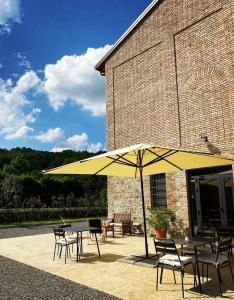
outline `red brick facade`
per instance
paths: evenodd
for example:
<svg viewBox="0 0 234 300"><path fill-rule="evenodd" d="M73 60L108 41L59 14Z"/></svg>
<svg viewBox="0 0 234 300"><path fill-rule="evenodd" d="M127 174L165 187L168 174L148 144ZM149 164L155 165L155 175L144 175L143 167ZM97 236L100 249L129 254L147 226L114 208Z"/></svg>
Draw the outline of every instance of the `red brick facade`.
<svg viewBox="0 0 234 300"><path fill-rule="evenodd" d="M210 150L218 153L234 155L234 35L234 2L230 0L166 0L158 2L131 33L127 36L114 52L105 60L107 115L107 141L109 150L139 143L152 143L172 147L184 147L199 150ZM109 178L109 214L118 211L131 211L133 215L140 216L140 212L135 207L140 204L134 199L139 198L139 193L138 183L134 188L128 179ZM187 197L186 173L182 172L175 174L167 174L167 189L168 205L179 211L187 226L189 222L189 212ZM150 207L150 181L146 177L146 198ZM201 139L201 135L207 135L208 143ZM117 182L121 182L121 188Z"/></svg>

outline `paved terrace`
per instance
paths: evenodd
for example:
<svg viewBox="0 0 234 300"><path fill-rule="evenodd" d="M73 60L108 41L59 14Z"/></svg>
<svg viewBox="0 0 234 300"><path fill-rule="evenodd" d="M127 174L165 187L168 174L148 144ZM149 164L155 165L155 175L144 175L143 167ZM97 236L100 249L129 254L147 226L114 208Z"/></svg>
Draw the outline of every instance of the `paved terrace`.
<svg viewBox="0 0 234 300"><path fill-rule="evenodd" d="M57 258L53 261L54 238L51 227L37 229L39 234L35 234L35 230L31 229L33 235L20 236L20 230L14 229L0 230L0 256L0 271L1 275L0 288L1 294L0 299L13 299L11 296L14 290L15 299L59 299L58 293L67 299L116 299L114 296L124 299L132 299L136 300L141 299L181 299L180 273L177 274L177 284L173 284L173 277L172 272L164 270L163 284L159 285L159 292L155 291L155 278L156 273L154 268L131 264L124 263L120 261L124 257L144 251L144 241L142 237L124 237L108 238L105 243L100 243L100 247L102 258L98 258L95 242L88 245L88 239L84 239L84 255L78 265L75 260L75 251L72 255L72 259L68 259L66 266L64 263L64 257L61 259ZM193 278L190 268L185 274L185 298L190 299L206 299L208 298L219 299L219 290L216 274L210 266L210 277L208 282L203 283L203 293L202 297L193 286ZM222 272L224 297L230 299L234 299L233 285L227 267ZM150 252L154 254L153 247L152 238L149 238L150 246ZM26 230L25 234L30 234L30 230ZM9 236L12 238L3 238Z"/></svg>

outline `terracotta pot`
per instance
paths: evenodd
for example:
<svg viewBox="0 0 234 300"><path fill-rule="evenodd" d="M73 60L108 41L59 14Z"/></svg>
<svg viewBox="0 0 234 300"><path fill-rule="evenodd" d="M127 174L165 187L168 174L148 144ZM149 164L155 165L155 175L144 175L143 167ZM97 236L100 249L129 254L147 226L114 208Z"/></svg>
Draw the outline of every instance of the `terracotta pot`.
<svg viewBox="0 0 234 300"><path fill-rule="evenodd" d="M166 238L167 230L155 229L155 232L156 238L160 239L161 238Z"/></svg>

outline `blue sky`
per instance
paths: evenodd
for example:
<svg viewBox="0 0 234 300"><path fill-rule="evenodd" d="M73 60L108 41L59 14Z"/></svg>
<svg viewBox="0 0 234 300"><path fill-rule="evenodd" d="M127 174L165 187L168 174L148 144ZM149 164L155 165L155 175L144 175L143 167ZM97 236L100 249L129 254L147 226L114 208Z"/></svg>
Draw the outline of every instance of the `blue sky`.
<svg viewBox="0 0 234 300"><path fill-rule="evenodd" d="M86 150L93 152L105 149L106 138L105 117L105 79L93 68L96 63L150 3L151 0L29 0L0 0L0 148L25 147L30 147L34 149L59 151L63 149Z"/></svg>

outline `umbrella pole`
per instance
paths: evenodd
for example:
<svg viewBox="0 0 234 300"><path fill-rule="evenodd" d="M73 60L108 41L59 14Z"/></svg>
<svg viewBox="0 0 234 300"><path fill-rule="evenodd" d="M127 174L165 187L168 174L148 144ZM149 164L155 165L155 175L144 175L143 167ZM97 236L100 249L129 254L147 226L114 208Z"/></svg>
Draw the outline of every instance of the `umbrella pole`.
<svg viewBox="0 0 234 300"><path fill-rule="evenodd" d="M145 208L144 193L143 178L142 171L142 167L139 168L140 176L141 188L142 204L143 215L144 229L145 246L146 259L147 258L149 258L148 249L147 235L146 226L146 221Z"/></svg>

